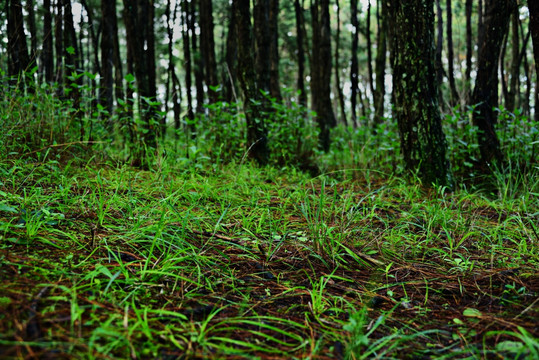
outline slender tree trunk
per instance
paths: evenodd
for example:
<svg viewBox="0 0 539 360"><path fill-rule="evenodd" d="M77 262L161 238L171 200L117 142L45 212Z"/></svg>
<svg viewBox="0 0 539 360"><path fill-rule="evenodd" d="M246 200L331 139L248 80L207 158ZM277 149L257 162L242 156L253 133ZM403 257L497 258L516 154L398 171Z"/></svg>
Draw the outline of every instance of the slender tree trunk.
<svg viewBox="0 0 539 360"><path fill-rule="evenodd" d="M230 103L239 101L238 100L235 89L237 77L237 46L238 48L236 29L235 6L235 1L230 4L229 16L231 17L228 25L228 31L226 41L226 52L225 56L226 68L226 79L224 88L225 90L224 100Z"/></svg>
<svg viewBox="0 0 539 360"><path fill-rule="evenodd" d="M269 94L270 88L270 70L271 72L270 51L271 39L269 31L269 5L270 0L255 0L253 9L255 52L255 69L257 81L257 87L264 92Z"/></svg>
<svg viewBox="0 0 539 360"><path fill-rule="evenodd" d="M476 111L473 116L474 125L478 127L478 139L481 158L485 171L488 169L491 163L496 162L500 165L503 160L503 156L495 130L495 126L497 119L494 109L498 107L498 76L497 72L498 68L499 52L494 50L501 48L502 42L508 31L510 16L516 4L514 0L487 0L486 4L485 23L485 31L483 35L483 41L480 45L478 59L478 66L476 82L472 98L472 102L476 107Z"/></svg>
<svg viewBox="0 0 539 360"><path fill-rule="evenodd" d="M446 144L445 137L442 131L441 118L438 106L438 84L436 78L434 36L434 21L433 0L412 0L404 2L397 0L392 0L390 5L392 21L395 27L392 49L392 60L394 83L394 109L398 124L401 141L401 147L405 162L406 169L417 174L426 186L433 184L452 187L453 182L446 151Z"/></svg>
<svg viewBox="0 0 539 360"><path fill-rule="evenodd" d="M33 68L37 63L37 45L38 41L37 36L37 32L35 18L34 0L27 0L25 8L26 8L27 16L28 29L30 33L31 42L30 53L30 59L29 68Z"/></svg>
<svg viewBox="0 0 539 360"><path fill-rule="evenodd" d="M113 112L113 90L114 80L113 76L114 60L114 26L112 18L116 16L116 8L115 3L109 0L101 0L101 25L102 29L101 34L101 57L100 80L100 94L99 98L102 106L107 111L110 116ZM107 118L107 128L112 131L111 124Z"/></svg>
<svg viewBox="0 0 539 360"><path fill-rule="evenodd" d="M141 115L144 120L146 128L140 134L141 141L150 148L155 148L157 144L156 137L158 130L156 127L156 106L155 102L156 96L156 78L154 37L153 20L154 10L153 1L149 0L124 0L124 21L126 26L127 40L133 44L127 46L131 48L138 95L139 95L139 108ZM147 167L147 165L144 152L136 154L134 161L134 165L138 166Z"/></svg>
<svg viewBox="0 0 539 360"><path fill-rule="evenodd" d="M337 16L337 23L334 57L335 55L335 85L338 98L339 107L341 111L341 118L344 124L347 125L347 119L345 111L345 105L344 96L341 84L340 75L341 70L339 62L340 54L340 11L339 0L336 0Z"/></svg>
<svg viewBox="0 0 539 360"><path fill-rule="evenodd" d="M519 14L518 7L515 7L512 16L511 25L512 23L511 32L512 36L511 47L512 52L511 61L510 79L509 82L508 97L506 103L506 107L508 111L513 112L517 105L517 99L520 96L519 91L519 84L520 86L519 78L520 74L519 73L521 62L520 52L519 33Z"/></svg>
<svg viewBox="0 0 539 360"><path fill-rule="evenodd" d="M43 42L41 56L41 66L40 73L43 74L45 81L50 84L54 81L54 69L52 27L51 0L44 0L43 5Z"/></svg>
<svg viewBox="0 0 539 360"><path fill-rule="evenodd" d="M202 59L204 66L204 78L208 91L208 97L210 102L213 103L218 101L218 92L212 89L218 85L217 71L215 51L214 29L213 14L212 0L199 0L200 28L200 50Z"/></svg>
<svg viewBox="0 0 539 360"><path fill-rule="evenodd" d="M204 97L204 58L199 50L198 44L201 39L197 35L197 30L195 18L196 18L197 8L196 3L201 0L190 0L190 29L189 29L191 36L190 38L192 50L192 55L194 70L196 94L196 113L199 114L203 113Z"/></svg>
<svg viewBox="0 0 539 360"><path fill-rule="evenodd" d="M252 32L250 8L250 0L234 0L235 4L236 26L236 31L238 35L238 73L243 96L243 102L247 124L247 140L250 151L250 155L261 165L267 164L269 155L267 140L267 131L258 104L262 101L260 90L257 86L255 67L255 60L253 56L254 42Z"/></svg>
<svg viewBox="0 0 539 360"><path fill-rule="evenodd" d="M192 91L192 70L191 47L190 43L191 35L190 31L191 27L191 14L187 0L182 0L182 39L184 63L185 75L185 84L187 96L187 113L186 117L188 123L191 123L194 118ZM195 129L190 125L193 135Z"/></svg>
<svg viewBox="0 0 539 360"><path fill-rule="evenodd" d="M296 39L297 50L298 72L297 84L297 88L299 92L299 103L305 106L307 105L307 95L305 89L305 56L303 44L304 42L304 34L303 30L304 26L304 18L303 13L304 9L302 4L299 0L295 0L294 4L295 8L296 23L297 41Z"/></svg>
<svg viewBox="0 0 539 360"><path fill-rule="evenodd" d="M7 14L8 22L7 26L8 38L8 53L9 57L8 62L8 74L15 85L20 80L23 91L26 80L24 74L28 70L31 63L26 42L26 37L24 31L22 6L19 0L7 0Z"/></svg>
<svg viewBox="0 0 539 360"><path fill-rule="evenodd" d="M440 4L440 0L436 0L436 14L437 22L436 20L437 28L436 55L435 54L436 63L436 71L438 84L441 85L443 81L443 66L442 61L443 39L443 19L442 8ZM439 95L441 100L443 99L441 91Z"/></svg>
<svg viewBox="0 0 539 360"><path fill-rule="evenodd" d="M375 123L379 124L383 122L384 114L384 100L386 91L385 86L386 67L387 37L387 9L388 3L384 0L381 3L381 8L379 11L379 22L377 46L377 51L375 63L376 83L376 88L373 96L375 112Z"/></svg>
<svg viewBox="0 0 539 360"><path fill-rule="evenodd" d="M451 98L450 103L451 107L455 106L459 101L459 96L456 87L455 79L454 74L454 52L452 32L452 4L451 0L446 0L446 7L447 27L446 31L448 52L447 54L448 60L448 77L450 88L451 94Z"/></svg>
<svg viewBox="0 0 539 360"><path fill-rule="evenodd" d="M528 7L530 15L529 30L531 34L534 54L536 76L535 93L534 105L535 105L534 111L534 115L535 121L539 121L539 2L535 1L528 1Z"/></svg>
<svg viewBox="0 0 539 360"><path fill-rule="evenodd" d="M472 80L471 78L472 66L473 48L473 44L472 40L473 36L472 29L472 10L473 0L466 0L465 6L466 20L466 65L464 78L465 82L465 88L464 93L465 99L465 103L469 103L471 96L471 84Z"/></svg>
<svg viewBox="0 0 539 360"><path fill-rule="evenodd" d="M329 6L329 0L315 0L311 6L312 26L313 30L312 51L311 71L312 83L312 96L313 108L316 113L316 118L320 129L319 142L320 148L327 152L329 150L331 141L330 136L330 129L336 126L336 121L332 106L330 94L331 66L331 44Z"/></svg>
<svg viewBox="0 0 539 360"><path fill-rule="evenodd" d="M64 79L64 57L63 24L63 17L64 11L63 0L56 0L56 10L57 8L55 19L54 39L55 43L56 63L56 69L55 82L59 84L63 83ZM62 87L58 86L57 92L59 96L63 97L63 92Z"/></svg>
<svg viewBox="0 0 539 360"><path fill-rule="evenodd" d="M350 99L351 103L352 123L355 129L357 127L357 99L359 86L358 85L359 81L358 50L358 33L359 25L358 21L357 10L358 0L351 0L351 22L352 28L351 35L352 39L351 44L351 69L350 73L351 91Z"/></svg>
<svg viewBox="0 0 539 360"><path fill-rule="evenodd" d="M271 96L279 102L282 101L281 90L280 91L279 56L279 50L278 43L279 35L278 31L279 17L279 0L270 0L269 19L270 47L270 92Z"/></svg>
<svg viewBox="0 0 539 360"><path fill-rule="evenodd" d="M374 97L375 88L372 63L373 63L372 49L371 30L371 14L372 10L371 1L369 0L368 4L366 22L366 34L365 34L367 42L367 65L369 84L369 88L372 95Z"/></svg>

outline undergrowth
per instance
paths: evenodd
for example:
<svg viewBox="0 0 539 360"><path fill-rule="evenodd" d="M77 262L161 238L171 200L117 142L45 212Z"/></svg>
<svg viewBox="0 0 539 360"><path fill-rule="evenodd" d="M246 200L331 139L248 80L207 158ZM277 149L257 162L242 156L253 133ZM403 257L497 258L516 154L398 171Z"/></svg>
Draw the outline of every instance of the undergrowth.
<svg viewBox="0 0 539 360"><path fill-rule="evenodd" d="M537 125L522 117L507 115L507 137L500 136L507 156L508 169L495 170L489 190L479 186L473 164L476 153L468 113L455 113L446 122L454 169L462 185L451 194L442 188L429 189L401 177L397 129L388 124L372 129L335 129L332 151L322 155L313 146L316 136L309 113L298 104L274 105L281 122L272 125L271 136L279 146L269 167L254 167L245 154L242 116L232 104L217 104L196 120L197 137L171 130L158 149L144 152L152 166L146 171L130 166L128 132L110 137L99 117L73 118L65 103L44 92L2 99L0 113L0 355L10 358L162 358L318 358L323 359L404 358L538 358L539 276L539 178L535 162ZM295 126L286 127L289 117Z"/></svg>

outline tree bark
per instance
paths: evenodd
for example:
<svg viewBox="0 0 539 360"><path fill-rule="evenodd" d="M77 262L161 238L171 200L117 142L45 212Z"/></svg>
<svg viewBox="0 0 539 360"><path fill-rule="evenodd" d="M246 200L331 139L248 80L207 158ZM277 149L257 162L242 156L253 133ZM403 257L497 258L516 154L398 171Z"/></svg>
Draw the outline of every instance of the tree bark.
<svg viewBox="0 0 539 360"><path fill-rule="evenodd" d="M269 19L270 45L270 92L271 96L279 102L282 101L280 86L279 62L280 62L278 42L279 40L278 26L279 20L279 0L270 0Z"/></svg>
<svg viewBox="0 0 539 360"><path fill-rule="evenodd" d="M417 174L425 186L435 185L453 187L453 181L446 152L446 144L445 137L442 131L441 118L438 106L438 84L436 78L434 36L434 21L433 0L413 0L404 2L397 0L391 0L391 12L395 26L392 50L392 62L394 82L393 92L394 102L394 114L397 120L400 134L402 152L407 170Z"/></svg>
<svg viewBox="0 0 539 360"><path fill-rule="evenodd" d="M473 116L473 123L479 129L478 139L483 167L486 171L492 162L496 162L501 165L503 157L495 130L497 119L494 108L498 107L498 65L499 53L503 40L507 33L511 12L516 4L514 0L487 0L485 7L486 8L483 41L480 45L478 57L478 66L476 82L472 97L472 104L476 106L475 112Z"/></svg>

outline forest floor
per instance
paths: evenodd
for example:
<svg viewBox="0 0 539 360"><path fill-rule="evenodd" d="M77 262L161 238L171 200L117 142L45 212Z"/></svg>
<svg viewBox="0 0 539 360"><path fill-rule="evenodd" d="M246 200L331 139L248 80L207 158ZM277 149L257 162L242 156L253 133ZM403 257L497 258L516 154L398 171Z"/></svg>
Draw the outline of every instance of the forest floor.
<svg viewBox="0 0 539 360"><path fill-rule="evenodd" d="M505 183L495 195L461 190L451 193L426 189L400 179L370 172L344 172L312 179L299 173L232 165L217 171L180 171L163 167L151 172L120 166L89 164L82 166L7 161L0 164L0 358L51 359L76 358L165 359L258 358L262 359L465 358L539 358L539 194L529 191L517 192Z"/></svg>

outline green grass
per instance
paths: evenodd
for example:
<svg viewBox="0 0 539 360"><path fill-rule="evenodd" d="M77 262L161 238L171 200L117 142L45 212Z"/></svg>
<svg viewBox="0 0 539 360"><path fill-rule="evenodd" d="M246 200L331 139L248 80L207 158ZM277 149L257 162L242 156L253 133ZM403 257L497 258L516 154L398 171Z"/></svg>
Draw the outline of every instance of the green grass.
<svg viewBox="0 0 539 360"><path fill-rule="evenodd" d="M427 189L394 176L357 170L349 174L337 173L311 178L298 172L232 164L202 169L178 166L169 158L153 171L142 171L110 162L49 160L44 158L31 161L27 158L5 158L0 164L2 179L0 185L0 350L6 357L69 358L333 358L361 359L366 358L532 358L538 354L539 236L539 187L537 178L498 178L498 192L493 194L463 189L448 194L442 189Z"/></svg>
<svg viewBox="0 0 539 360"><path fill-rule="evenodd" d="M111 137L98 114L88 113L76 120L67 101L55 98L46 88L27 95L14 91L15 96L0 97L0 358L137 359L283 359L439 358L443 359L536 358L539 351L539 169L536 162L538 127L532 120L502 111L498 133L507 161L504 169L494 169L493 176L485 177L477 166L478 151L469 112L451 114L445 121L453 171L460 183L454 192L424 186L403 177L396 126L390 121L376 128L334 129L332 151L323 155L315 149L317 134L311 114L299 104L271 102L277 111L270 127L271 167L253 167L245 153L244 120L234 104L216 103L192 123L198 137L182 132L168 134L157 150L141 150L138 144L144 136L135 126L138 120L111 118L117 127ZM83 100L90 110L94 99L88 96Z"/></svg>

